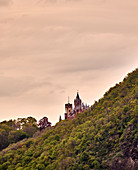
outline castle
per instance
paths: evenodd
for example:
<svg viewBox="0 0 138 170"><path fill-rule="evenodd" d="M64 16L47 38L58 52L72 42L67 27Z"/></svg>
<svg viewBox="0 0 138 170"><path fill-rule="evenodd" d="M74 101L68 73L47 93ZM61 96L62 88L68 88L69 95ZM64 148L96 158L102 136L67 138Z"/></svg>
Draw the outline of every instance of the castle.
<svg viewBox="0 0 138 170"><path fill-rule="evenodd" d="M88 109L90 107L86 104L85 106L84 104L80 98L79 94L77 91L76 99L74 99L74 110L72 105L69 101L69 99L67 104L65 104L65 113L64 116L65 114L65 119L74 119L78 113L81 113ZM60 117L60 122L61 120L61 115Z"/></svg>

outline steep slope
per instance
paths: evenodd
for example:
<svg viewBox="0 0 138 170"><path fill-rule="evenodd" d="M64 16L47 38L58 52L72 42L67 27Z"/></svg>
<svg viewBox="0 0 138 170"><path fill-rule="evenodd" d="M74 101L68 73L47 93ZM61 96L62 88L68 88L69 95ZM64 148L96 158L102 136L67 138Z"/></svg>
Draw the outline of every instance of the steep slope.
<svg viewBox="0 0 138 170"><path fill-rule="evenodd" d="M137 158L138 160L137 151L137 144L138 140L137 133L138 100L138 69L137 69L131 73L120 83L115 86L105 93L104 97L94 104L88 111L84 113L78 114L77 118L70 120L65 120L57 123L55 127L47 128L39 137L35 137L21 142L11 146L1 152L0 157L0 169L18 170L43 169L50 170L57 169L61 170L68 169L101 169L124 170L131 169L133 170L137 169Z"/></svg>

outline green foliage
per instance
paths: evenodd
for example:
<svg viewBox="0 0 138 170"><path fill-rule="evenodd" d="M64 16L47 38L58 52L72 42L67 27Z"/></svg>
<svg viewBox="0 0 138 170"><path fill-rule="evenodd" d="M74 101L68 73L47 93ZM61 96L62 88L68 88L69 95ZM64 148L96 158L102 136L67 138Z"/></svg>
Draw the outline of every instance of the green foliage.
<svg viewBox="0 0 138 170"><path fill-rule="evenodd" d="M19 118L16 120L12 120L0 122L0 150L4 149L5 148L10 144L15 143L25 138L32 137L33 135L38 129L36 122L36 119L32 117L27 117L29 118Z"/></svg>
<svg viewBox="0 0 138 170"><path fill-rule="evenodd" d="M138 69L137 69L128 75L128 77L114 87L110 88L108 92L105 93L104 97L94 104L89 110L84 113L78 114L76 118L72 120L65 120L58 123L53 127L46 128L43 132L36 137L21 142L16 144L16 148L14 145L0 154L0 169L29 169L37 170L39 169L54 170L52 169L63 170L67 169L72 170L80 169L78 170L101 169L111 169L112 162L117 159L125 159L130 156L129 149L132 153L133 150L132 158L135 154L135 149L132 148L136 146L136 142L138 138L137 134L138 94L137 96L138 86ZM14 135L16 139L19 134L16 134L13 123L10 121L9 125L4 123L0 125L0 135L6 136L6 134L10 134L8 139L12 142L14 142ZM31 125L26 124L26 120L24 119L19 121L24 123L24 128L25 128ZM33 136L32 135L29 128L25 131L29 136Z"/></svg>

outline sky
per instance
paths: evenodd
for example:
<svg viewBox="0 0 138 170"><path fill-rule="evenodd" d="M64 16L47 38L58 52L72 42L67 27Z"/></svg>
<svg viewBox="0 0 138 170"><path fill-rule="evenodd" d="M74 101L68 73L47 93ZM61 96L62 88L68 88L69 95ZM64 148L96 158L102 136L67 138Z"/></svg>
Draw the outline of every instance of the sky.
<svg viewBox="0 0 138 170"><path fill-rule="evenodd" d="M106 91L117 83L123 80L127 73L137 68L138 58L138 0L50 0L0 0L0 121L30 116L34 117L38 120L45 116L54 124L58 122L60 114L64 120L64 105L68 100L69 95L70 101L72 104L78 90L82 101L91 105L102 96Z"/></svg>

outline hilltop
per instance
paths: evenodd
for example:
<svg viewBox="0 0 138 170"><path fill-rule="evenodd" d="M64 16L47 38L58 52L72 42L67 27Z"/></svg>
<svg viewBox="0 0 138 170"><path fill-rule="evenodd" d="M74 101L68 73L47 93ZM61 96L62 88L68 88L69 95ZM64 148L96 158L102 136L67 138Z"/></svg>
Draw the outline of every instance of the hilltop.
<svg viewBox="0 0 138 170"><path fill-rule="evenodd" d="M64 120L58 123L53 127L49 127L41 132L37 132L33 138L26 139L17 143L11 145L7 148L1 151L0 156L0 169L19 170L51 170L55 169L60 170L71 169L69 170L83 169L87 170L92 169L100 169L123 170L128 170L126 169L134 170L138 169L138 163L137 146L138 138L137 133L138 99L138 69L129 74L125 77L123 81L111 88L105 93L103 98L100 99L86 111L77 115L75 119L69 120Z"/></svg>

